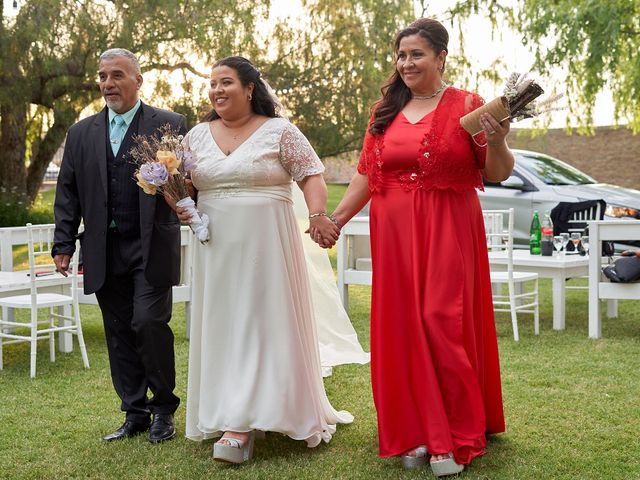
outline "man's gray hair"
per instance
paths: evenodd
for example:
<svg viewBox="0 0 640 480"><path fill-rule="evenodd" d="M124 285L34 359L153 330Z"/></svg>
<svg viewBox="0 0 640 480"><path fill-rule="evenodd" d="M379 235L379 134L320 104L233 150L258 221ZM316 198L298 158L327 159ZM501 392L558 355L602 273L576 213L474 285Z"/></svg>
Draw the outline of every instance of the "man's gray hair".
<svg viewBox="0 0 640 480"><path fill-rule="evenodd" d="M137 74L141 73L140 65L138 59L135 54L123 48L113 48L105 51L101 54L99 59L100 61L113 59L117 57L124 57L130 60L134 66Z"/></svg>

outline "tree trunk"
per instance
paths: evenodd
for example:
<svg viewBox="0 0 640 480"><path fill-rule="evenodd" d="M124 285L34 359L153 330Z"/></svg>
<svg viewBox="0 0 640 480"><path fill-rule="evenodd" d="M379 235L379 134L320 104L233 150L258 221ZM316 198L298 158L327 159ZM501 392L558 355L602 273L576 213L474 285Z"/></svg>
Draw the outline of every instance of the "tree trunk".
<svg viewBox="0 0 640 480"><path fill-rule="evenodd" d="M26 192L26 170L25 161L27 116L26 114L28 105L23 103L19 103L9 106L3 104L0 108L0 150L2 157L0 172L0 187L3 187L18 194Z"/></svg>
<svg viewBox="0 0 640 480"><path fill-rule="evenodd" d="M34 201L42 184L48 166L64 139L68 129L75 121L77 114L72 107L55 106L54 115L54 123L48 130L45 136L34 151L34 155L31 159L26 178L26 191L30 201Z"/></svg>

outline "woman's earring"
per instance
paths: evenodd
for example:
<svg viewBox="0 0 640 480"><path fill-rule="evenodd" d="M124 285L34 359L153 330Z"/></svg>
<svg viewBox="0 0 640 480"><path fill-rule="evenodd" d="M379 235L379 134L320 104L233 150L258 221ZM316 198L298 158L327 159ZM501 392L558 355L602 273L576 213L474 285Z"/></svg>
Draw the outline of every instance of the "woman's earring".
<svg viewBox="0 0 640 480"><path fill-rule="evenodd" d="M252 96L253 95L249 94L248 99L250 102L252 100Z"/></svg>

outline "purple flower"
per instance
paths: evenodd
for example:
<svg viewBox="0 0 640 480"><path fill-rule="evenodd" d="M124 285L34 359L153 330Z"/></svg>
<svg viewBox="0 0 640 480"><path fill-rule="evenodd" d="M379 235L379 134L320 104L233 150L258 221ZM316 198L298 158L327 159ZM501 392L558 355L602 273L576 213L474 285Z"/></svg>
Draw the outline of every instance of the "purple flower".
<svg viewBox="0 0 640 480"><path fill-rule="evenodd" d="M185 172L189 172L193 170L197 165L197 157L190 151L185 151L183 154L183 167Z"/></svg>
<svg viewBox="0 0 640 480"><path fill-rule="evenodd" d="M152 185L158 186L162 186L167 182L168 178L168 172L165 166L158 162L150 162L143 164L140 168L140 173L143 179L148 183Z"/></svg>

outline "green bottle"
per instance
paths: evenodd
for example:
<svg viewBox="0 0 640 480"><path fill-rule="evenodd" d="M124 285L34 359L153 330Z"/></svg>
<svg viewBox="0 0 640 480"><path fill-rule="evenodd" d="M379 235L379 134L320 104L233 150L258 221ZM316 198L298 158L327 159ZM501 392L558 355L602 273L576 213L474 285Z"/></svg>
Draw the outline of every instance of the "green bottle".
<svg viewBox="0 0 640 480"><path fill-rule="evenodd" d="M534 211L533 219L532 220L530 230L530 253L533 255L541 255L541 228L538 211Z"/></svg>

